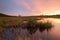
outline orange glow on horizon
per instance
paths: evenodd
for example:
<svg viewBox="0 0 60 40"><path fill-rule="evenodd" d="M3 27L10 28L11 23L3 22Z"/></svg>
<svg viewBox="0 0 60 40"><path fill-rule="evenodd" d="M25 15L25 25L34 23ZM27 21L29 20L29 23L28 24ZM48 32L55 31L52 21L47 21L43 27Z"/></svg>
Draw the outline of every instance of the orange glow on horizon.
<svg viewBox="0 0 60 40"><path fill-rule="evenodd" d="M60 15L60 10L57 10L53 11L46 11L41 14L43 15Z"/></svg>

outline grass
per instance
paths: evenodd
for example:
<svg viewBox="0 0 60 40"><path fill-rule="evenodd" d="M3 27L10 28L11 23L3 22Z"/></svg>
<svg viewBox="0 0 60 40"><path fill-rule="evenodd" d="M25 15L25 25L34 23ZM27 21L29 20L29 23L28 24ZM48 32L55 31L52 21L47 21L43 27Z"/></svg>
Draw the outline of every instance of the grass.
<svg viewBox="0 0 60 40"><path fill-rule="evenodd" d="M21 27L19 26L22 25L20 26L24 28L26 24L25 25L24 21L27 20L27 25L29 29L28 28L29 31L27 32L31 31L33 33L37 32L36 31L36 26L40 25L39 26L38 29L41 25L37 23L36 22L35 18L31 17L27 18L17 17L0 17L0 32L4 31L3 30L3 27L8 27L9 28L14 26L18 27L17 26ZM22 40L20 37L19 40ZM49 24L47 25L46 23L47 27ZM30 25L30 29L29 27ZM42 25L43 25L43 24L42 23ZM44 26L45 26L45 25L44 24ZM32 28L32 26L33 26L33 27Z"/></svg>
<svg viewBox="0 0 60 40"><path fill-rule="evenodd" d="M23 22L22 18L18 17L0 17L0 26L5 25L14 25L15 23L15 25Z"/></svg>
<svg viewBox="0 0 60 40"><path fill-rule="evenodd" d="M0 25L2 28L3 25L7 26L6 25L10 26L11 25L16 25L21 24L26 21L30 19L32 19L36 19L32 17L32 18L31 17L27 18L23 17L0 17Z"/></svg>

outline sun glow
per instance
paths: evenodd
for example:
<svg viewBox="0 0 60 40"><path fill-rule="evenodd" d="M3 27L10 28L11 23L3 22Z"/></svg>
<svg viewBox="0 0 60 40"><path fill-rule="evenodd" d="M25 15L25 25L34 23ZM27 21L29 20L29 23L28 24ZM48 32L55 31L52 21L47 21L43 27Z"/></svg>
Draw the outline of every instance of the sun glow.
<svg viewBox="0 0 60 40"><path fill-rule="evenodd" d="M49 11L43 12L43 15L60 15L60 10L57 10L53 11Z"/></svg>
<svg viewBox="0 0 60 40"><path fill-rule="evenodd" d="M57 15L55 14L44 14L47 15Z"/></svg>
<svg viewBox="0 0 60 40"><path fill-rule="evenodd" d="M56 15L60 15L60 10L58 10L54 12Z"/></svg>
<svg viewBox="0 0 60 40"><path fill-rule="evenodd" d="M42 13L44 14L42 15L57 15L53 13L55 12L47 11Z"/></svg>

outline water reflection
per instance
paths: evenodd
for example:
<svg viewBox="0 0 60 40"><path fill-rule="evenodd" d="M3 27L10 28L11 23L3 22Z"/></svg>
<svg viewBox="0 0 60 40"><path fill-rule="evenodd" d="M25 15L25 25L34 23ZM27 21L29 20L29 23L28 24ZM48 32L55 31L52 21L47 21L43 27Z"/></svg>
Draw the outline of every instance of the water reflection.
<svg viewBox="0 0 60 40"><path fill-rule="evenodd" d="M45 31L41 33L41 31L40 33L38 29L35 34L32 35L33 37L33 40L60 40L60 19L54 18L43 18L42 20L38 20L38 22L43 22L43 23L47 22L47 21L52 23L54 26L51 30L52 31L47 32L45 29ZM32 39L32 37L31 37L26 29L15 28L14 30L11 28L6 28L8 29L5 28L3 32L3 37L4 39L2 40L28 40Z"/></svg>
<svg viewBox="0 0 60 40"><path fill-rule="evenodd" d="M46 20L50 22L54 25L54 29L53 27L49 33L48 33L50 40L60 40L60 19L52 18L45 18L47 19L43 18L45 19L42 21ZM46 22L47 21L45 21L45 22ZM50 36L51 36L51 37L50 38Z"/></svg>

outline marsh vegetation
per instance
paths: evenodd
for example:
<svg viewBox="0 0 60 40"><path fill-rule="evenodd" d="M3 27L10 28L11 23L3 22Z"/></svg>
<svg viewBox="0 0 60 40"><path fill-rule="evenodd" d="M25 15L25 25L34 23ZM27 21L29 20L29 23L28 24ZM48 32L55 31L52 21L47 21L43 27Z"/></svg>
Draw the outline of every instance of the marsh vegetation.
<svg viewBox="0 0 60 40"><path fill-rule="evenodd" d="M38 21L34 18L30 18L25 21L25 20L19 17L0 17L0 27L1 31L0 29L1 35L3 40L27 40L31 39L29 40L34 40L33 34L34 35L37 31L38 29L40 33L41 31L41 33L46 30L48 33L50 31L53 26L50 22L47 21L46 23L40 22L36 22ZM38 40L40 40L39 38ZM40 18L40 20L41 20L41 19ZM20 37L20 38L19 39L19 37ZM22 39L21 38L22 36Z"/></svg>

